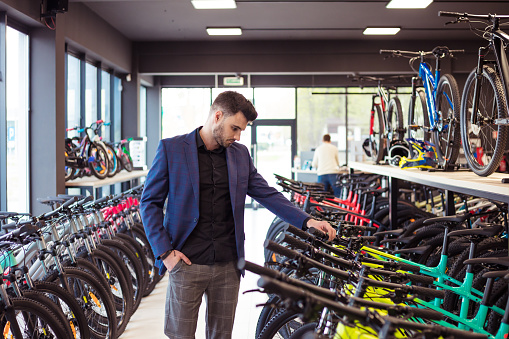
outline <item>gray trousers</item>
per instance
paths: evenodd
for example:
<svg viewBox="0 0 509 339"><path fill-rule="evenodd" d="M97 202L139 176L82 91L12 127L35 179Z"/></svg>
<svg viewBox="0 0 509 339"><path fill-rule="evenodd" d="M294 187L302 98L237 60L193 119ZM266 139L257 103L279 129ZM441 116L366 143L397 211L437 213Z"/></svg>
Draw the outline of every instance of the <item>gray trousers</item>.
<svg viewBox="0 0 509 339"><path fill-rule="evenodd" d="M236 266L236 262L218 263L211 265L187 265L181 260L169 273L169 279L167 291L165 313L165 334L171 339L194 339L196 330L199 310L203 294L207 303L206 320L206 339L231 339L240 282L240 273Z"/></svg>

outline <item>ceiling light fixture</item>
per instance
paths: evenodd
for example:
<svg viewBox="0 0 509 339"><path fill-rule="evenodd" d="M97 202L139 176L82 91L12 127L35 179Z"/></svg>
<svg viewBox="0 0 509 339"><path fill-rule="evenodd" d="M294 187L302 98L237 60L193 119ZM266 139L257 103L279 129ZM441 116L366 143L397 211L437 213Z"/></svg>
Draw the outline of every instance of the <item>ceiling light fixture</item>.
<svg viewBox="0 0 509 339"><path fill-rule="evenodd" d="M432 0L391 0L386 6L386 8L408 9L421 9L425 8L434 1Z"/></svg>
<svg viewBox="0 0 509 339"><path fill-rule="evenodd" d="M192 0L191 2L195 9L233 9L237 8L235 0Z"/></svg>
<svg viewBox="0 0 509 339"><path fill-rule="evenodd" d="M215 28L208 27L206 30L209 35L242 35L242 29L239 27L226 27L222 28L218 27L213 27Z"/></svg>
<svg viewBox="0 0 509 339"><path fill-rule="evenodd" d="M364 30L363 34L366 35L393 35L397 34L400 30L400 28L398 27L369 27Z"/></svg>

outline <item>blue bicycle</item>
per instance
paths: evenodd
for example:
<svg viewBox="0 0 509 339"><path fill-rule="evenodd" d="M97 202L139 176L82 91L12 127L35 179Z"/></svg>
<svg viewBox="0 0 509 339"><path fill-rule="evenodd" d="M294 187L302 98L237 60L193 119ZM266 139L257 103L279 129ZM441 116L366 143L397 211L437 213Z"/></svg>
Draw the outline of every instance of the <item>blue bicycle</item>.
<svg viewBox="0 0 509 339"><path fill-rule="evenodd" d="M408 114L408 138L432 142L436 148L439 167L446 170L453 168L459 154L460 142L460 95L456 79L450 74L441 74L441 60L446 57L452 57L454 53L464 52L464 50L451 50L444 46L439 46L430 51L420 51L416 52L396 50L380 50L380 53L388 53L392 56L410 58L409 62L410 66L420 76L412 78L412 91ZM431 56L436 60L434 73L432 67L425 59ZM416 60L420 61L418 70L413 66Z"/></svg>

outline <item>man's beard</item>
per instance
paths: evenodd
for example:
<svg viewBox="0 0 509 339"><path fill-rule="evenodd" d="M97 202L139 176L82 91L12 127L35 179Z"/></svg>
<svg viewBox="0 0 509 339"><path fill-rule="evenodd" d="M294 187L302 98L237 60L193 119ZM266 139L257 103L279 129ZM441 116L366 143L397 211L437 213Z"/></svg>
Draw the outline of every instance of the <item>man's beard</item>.
<svg viewBox="0 0 509 339"><path fill-rule="evenodd" d="M226 148L230 146L234 142L231 142L227 140L224 139L224 121L223 121L214 129L213 130L213 136L217 144L221 146Z"/></svg>

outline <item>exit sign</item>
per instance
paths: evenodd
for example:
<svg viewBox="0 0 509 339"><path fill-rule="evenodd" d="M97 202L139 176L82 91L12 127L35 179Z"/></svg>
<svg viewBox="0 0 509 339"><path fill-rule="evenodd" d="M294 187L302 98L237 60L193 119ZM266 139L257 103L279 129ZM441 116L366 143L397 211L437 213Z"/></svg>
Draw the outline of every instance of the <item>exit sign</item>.
<svg viewBox="0 0 509 339"><path fill-rule="evenodd" d="M243 86L244 84L244 78L242 77L224 77L223 80L223 85L226 86Z"/></svg>

